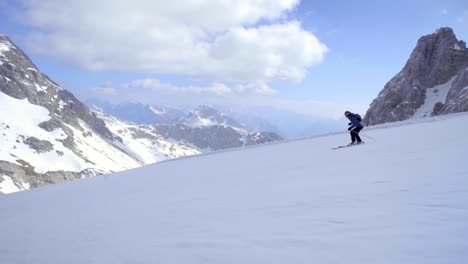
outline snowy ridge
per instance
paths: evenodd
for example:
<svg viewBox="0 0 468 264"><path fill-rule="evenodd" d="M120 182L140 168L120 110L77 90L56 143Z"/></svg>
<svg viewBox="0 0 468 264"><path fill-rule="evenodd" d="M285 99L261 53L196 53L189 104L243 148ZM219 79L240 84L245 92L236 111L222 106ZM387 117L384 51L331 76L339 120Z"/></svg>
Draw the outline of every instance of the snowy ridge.
<svg viewBox="0 0 468 264"><path fill-rule="evenodd" d="M365 133L378 141L363 146L334 151L329 148L347 142L348 133L318 137L305 140L285 142L164 162L120 173L0 197L0 210L9 216L0 218L0 263L7 263L99 263L273 263L309 263L313 260L318 263L464 263L468 258L467 246L468 226L468 165L465 160L468 155L468 113L427 119L409 120L405 124L371 129ZM430 140L441 134L445 135L444 140ZM30 219L35 219L35 225L28 225Z"/></svg>

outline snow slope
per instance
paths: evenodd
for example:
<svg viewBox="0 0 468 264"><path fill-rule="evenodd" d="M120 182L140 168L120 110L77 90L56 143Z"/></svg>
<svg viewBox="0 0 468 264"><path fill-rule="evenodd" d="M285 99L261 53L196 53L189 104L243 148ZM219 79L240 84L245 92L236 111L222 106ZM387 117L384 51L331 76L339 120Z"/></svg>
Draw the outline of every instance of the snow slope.
<svg viewBox="0 0 468 264"><path fill-rule="evenodd" d="M418 108L412 118L420 118L427 117L431 116L431 115L437 102L445 103L448 92L449 92L453 82L457 78L454 76L448 82L433 87L426 90L426 97L423 105Z"/></svg>
<svg viewBox="0 0 468 264"><path fill-rule="evenodd" d="M364 133L377 140L360 146L336 150L329 148L349 142L345 133L199 156L164 162L127 171L8 195L0 197L0 263L232 263L445 263L468 263L468 124L468 113L414 120L369 129Z"/></svg>
<svg viewBox="0 0 468 264"><path fill-rule="evenodd" d="M50 132L40 128L39 123L46 121L50 119L50 113L45 107L29 103L27 99L20 100L9 96L0 91L0 113L6 113L1 117L0 124L0 130L1 134L0 141L0 160L3 160L18 164L18 160L25 160L34 167L34 171L39 173L62 170L67 171L81 171L90 168L101 171L109 172L137 167L141 165L134 159L126 155L117 149L113 148L104 140L97 136L84 136L82 131L78 131L76 128L69 126L76 138L75 141L77 148L85 153L90 160L99 161L97 164L92 164L83 159L64 146L60 140L64 140L67 137L61 127ZM35 137L41 140L47 140L52 146L54 151L48 151L39 154L22 141L30 137ZM86 127L86 123L81 126L87 129L87 133L93 131ZM0 187L2 183L0 180Z"/></svg>
<svg viewBox="0 0 468 264"><path fill-rule="evenodd" d="M109 144L102 139L96 136L84 137L82 132L70 126L69 128L75 132L77 148L84 151L92 161L99 161L99 165L94 165L79 157L69 149L64 146L60 140L64 140L67 137L62 129L58 128L53 131L49 132L39 127L39 123L46 121L50 119L50 113L45 107L31 104L27 99L20 100L9 96L0 91L0 112L5 114L1 116L0 125L0 132L2 133L0 139L0 160L8 161L19 165L18 160L25 160L34 167L35 172L42 173L48 171L56 171L60 170L71 171L81 171L85 169L92 168L108 172L136 167L140 165L138 162L122 153L116 149L110 148ZM41 140L47 140L52 146L54 151L48 151L44 153L38 153L32 149L22 141L30 137L35 137ZM118 158L118 162L115 162L111 157ZM0 180L0 187L2 183Z"/></svg>

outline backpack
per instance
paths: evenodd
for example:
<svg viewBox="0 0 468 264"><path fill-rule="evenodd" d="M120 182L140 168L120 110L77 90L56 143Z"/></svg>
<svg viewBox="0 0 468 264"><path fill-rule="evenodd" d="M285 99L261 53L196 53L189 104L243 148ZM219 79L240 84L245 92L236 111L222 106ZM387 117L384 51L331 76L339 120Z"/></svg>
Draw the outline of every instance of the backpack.
<svg viewBox="0 0 468 264"><path fill-rule="evenodd" d="M362 122L362 117L358 114L356 113L355 115L356 119L358 122Z"/></svg>

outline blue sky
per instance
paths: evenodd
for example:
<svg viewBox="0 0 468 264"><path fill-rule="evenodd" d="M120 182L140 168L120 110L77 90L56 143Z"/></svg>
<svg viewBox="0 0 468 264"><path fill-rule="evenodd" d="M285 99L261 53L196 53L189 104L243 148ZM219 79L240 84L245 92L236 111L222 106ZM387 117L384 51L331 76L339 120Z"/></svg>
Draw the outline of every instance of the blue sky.
<svg viewBox="0 0 468 264"><path fill-rule="evenodd" d="M459 39L468 40L468 1L313 1L277 0L266 4L261 1L236 1L226 6L216 5L216 1L203 1L203 7L190 6L182 11L175 6L154 5L142 0L127 3L118 1L112 8L89 1L9 1L1 0L0 32L9 36L29 55L42 71L82 98L97 97L113 101L130 100L169 105L206 103L274 106L306 114L318 113L317 116L334 117L343 109L353 108L364 111L386 82L402 68L419 38L444 26L452 27ZM222 41L210 49L220 64L209 65L207 58L196 55L199 46L211 41L206 38ZM155 21L143 11L152 8L167 12ZM151 46L144 34L155 34L164 34L166 42L155 41ZM267 65L263 59L274 54L280 56L280 66ZM281 47L264 45L259 48L244 39L246 35L249 41L281 43ZM129 21L137 26L151 24L147 31L137 31L127 26ZM311 35L319 42L309 51L301 43L310 43ZM243 60L251 62L253 71L242 72ZM247 16L228 17L236 11L246 12ZM132 49L139 52L126 66L127 58L133 56ZM263 73L272 68L273 76ZM79 47L77 52L73 52L73 44ZM248 29L257 37L250 38ZM192 41L205 40L200 44Z"/></svg>

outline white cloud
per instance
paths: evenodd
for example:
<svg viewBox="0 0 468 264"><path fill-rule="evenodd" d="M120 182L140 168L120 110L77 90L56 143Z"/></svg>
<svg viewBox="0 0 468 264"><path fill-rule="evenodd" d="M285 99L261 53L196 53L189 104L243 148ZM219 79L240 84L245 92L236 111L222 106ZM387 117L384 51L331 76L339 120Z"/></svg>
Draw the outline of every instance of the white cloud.
<svg viewBox="0 0 468 264"><path fill-rule="evenodd" d="M94 96L99 95L99 97L107 98L110 97L117 96L118 94L117 89L114 88L114 87L107 85L102 85L102 86L91 88L91 94L96 95Z"/></svg>
<svg viewBox="0 0 468 264"><path fill-rule="evenodd" d="M262 95L272 95L277 94L277 91L268 86L265 82L259 81L257 82L244 84L238 85L235 87L235 91L239 93L246 93Z"/></svg>
<svg viewBox="0 0 468 264"><path fill-rule="evenodd" d="M260 81L236 85L233 89L224 84L216 82L205 86L190 86L182 87L167 83L164 83L157 79L148 78L146 79L135 80L129 83L122 85L123 88L127 88L134 91L142 88L151 90L157 92L176 94L183 95L197 94L223 96L236 95L243 95L245 94L252 95L267 96L274 95L278 92L267 85L265 82ZM109 85L106 84L102 86L108 88Z"/></svg>
<svg viewBox="0 0 468 264"><path fill-rule="evenodd" d="M232 93L232 89L221 83L214 83L208 86L195 86L181 87L171 84L163 83L157 79L151 79L147 78L149 79L136 80L124 85L123 87L132 89L134 90L140 88L148 89L152 90L156 92L163 92L177 94L199 94L216 95L220 96L227 95Z"/></svg>
<svg viewBox="0 0 468 264"><path fill-rule="evenodd" d="M235 28L223 35L217 38L210 50L212 58L220 62L216 67L228 74L225 78L229 79L229 75L234 75L247 80L258 78L265 80L275 79L278 80L299 80L303 78L305 74L307 65L320 63L328 49L312 34L303 30L298 22L291 22L284 24L279 24L247 29L243 28Z"/></svg>
<svg viewBox="0 0 468 264"><path fill-rule="evenodd" d="M298 6L299 0L199 0L177 1L149 0L103 0L99 1L83 0L22 0L23 7L18 15L21 21L35 28L28 36L29 49L34 52L56 57L67 62L92 70L112 70L151 73L167 73L215 81L236 81L243 82L280 80L293 81L301 80L310 65L320 63L327 51L327 47L310 32L304 30L299 22L287 18L288 13Z"/></svg>

